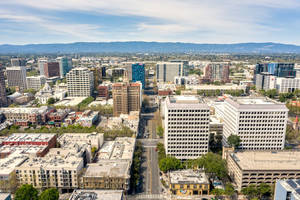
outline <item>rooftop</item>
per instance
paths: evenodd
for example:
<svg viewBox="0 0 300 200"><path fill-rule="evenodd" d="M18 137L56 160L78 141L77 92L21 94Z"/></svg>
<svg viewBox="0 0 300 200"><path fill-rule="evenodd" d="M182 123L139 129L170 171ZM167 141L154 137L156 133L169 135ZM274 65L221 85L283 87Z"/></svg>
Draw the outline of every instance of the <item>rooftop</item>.
<svg viewBox="0 0 300 200"><path fill-rule="evenodd" d="M299 171L300 167L300 151L279 151L275 152L271 151L247 151L243 152L230 153L231 156L240 167L243 170L295 170Z"/></svg>
<svg viewBox="0 0 300 200"><path fill-rule="evenodd" d="M300 181L299 179L297 180L278 180L279 183L288 191L292 192L294 196L296 199L300 199Z"/></svg>
<svg viewBox="0 0 300 200"><path fill-rule="evenodd" d="M0 159L0 177L2 174L2 176L6 175L6 176L10 174L10 173L14 171L15 167L19 166L20 165L27 159L28 159L28 156L24 155L19 155L21 154L17 151L11 154L7 157L2 159Z"/></svg>
<svg viewBox="0 0 300 200"><path fill-rule="evenodd" d="M130 176L130 161L124 160L101 160L96 163L88 164L88 166L85 174L84 177L112 177L129 178Z"/></svg>
<svg viewBox="0 0 300 200"><path fill-rule="evenodd" d="M281 109L285 111L288 111L287 106L286 108L285 104L266 98L257 98L241 97L237 97L235 98L227 98L226 97L225 102L230 104L238 109L261 109L266 110Z"/></svg>
<svg viewBox="0 0 300 200"><path fill-rule="evenodd" d="M19 152L19 154L26 154L33 155L38 153L41 152L47 148L47 146L45 145L24 145L20 146L12 145L5 145L0 147L0 154L10 154L14 152Z"/></svg>
<svg viewBox="0 0 300 200"><path fill-rule="evenodd" d="M74 190L74 191L69 199L70 200L121 200L123 196L123 191L121 190L81 190L77 189L79 190Z"/></svg>
<svg viewBox="0 0 300 200"><path fill-rule="evenodd" d="M171 97L167 97L166 102L167 107L170 108L198 108L198 109L200 108L209 109L209 108L200 97L196 96L169 96Z"/></svg>
<svg viewBox="0 0 300 200"><path fill-rule="evenodd" d="M7 113L25 113L30 114L39 113L43 113L47 111L48 109L48 107L46 106L42 106L38 108L32 107L27 107L29 108L22 107L6 108L0 108L0 112Z"/></svg>
<svg viewBox="0 0 300 200"><path fill-rule="evenodd" d="M70 97L63 99L64 100L58 102L53 105L57 106L76 106L80 103L85 99L87 98L85 97Z"/></svg>
<svg viewBox="0 0 300 200"><path fill-rule="evenodd" d="M55 134L45 133L15 133L11 135L5 138L4 138L2 142L36 142L49 142L54 136L55 138Z"/></svg>
<svg viewBox="0 0 300 200"><path fill-rule="evenodd" d="M170 183L173 184L209 184L209 183L208 179L203 171L195 171L191 169L187 169L189 170L182 170L174 171L170 172Z"/></svg>
<svg viewBox="0 0 300 200"><path fill-rule="evenodd" d="M126 160L130 160L134 157L133 156L135 145L135 138L127 137L118 137L114 140L116 141L109 141L104 143L98 154L98 160L106 159L115 160L120 160L118 159Z"/></svg>

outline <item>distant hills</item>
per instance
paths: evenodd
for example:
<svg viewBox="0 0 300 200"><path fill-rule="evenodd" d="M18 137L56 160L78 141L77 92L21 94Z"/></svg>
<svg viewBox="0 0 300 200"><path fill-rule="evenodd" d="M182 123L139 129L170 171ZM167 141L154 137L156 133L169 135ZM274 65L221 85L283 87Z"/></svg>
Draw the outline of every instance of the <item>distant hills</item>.
<svg viewBox="0 0 300 200"><path fill-rule="evenodd" d="M244 53L263 54L300 53L300 46L276 43L247 43L225 44L206 44L188 43L156 42L133 42L82 42L63 44L39 44L17 45L0 45L0 54L25 54L30 53L37 54L70 53Z"/></svg>

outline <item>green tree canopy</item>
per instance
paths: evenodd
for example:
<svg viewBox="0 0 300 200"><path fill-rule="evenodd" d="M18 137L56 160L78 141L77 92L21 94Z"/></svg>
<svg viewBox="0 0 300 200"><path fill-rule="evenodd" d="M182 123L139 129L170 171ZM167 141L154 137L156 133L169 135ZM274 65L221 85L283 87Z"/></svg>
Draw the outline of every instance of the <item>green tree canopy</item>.
<svg viewBox="0 0 300 200"><path fill-rule="evenodd" d="M159 167L161 171L166 172L171 170L175 170L182 169L182 164L180 160L176 158L171 156L167 156L167 157L160 160L159 163Z"/></svg>
<svg viewBox="0 0 300 200"><path fill-rule="evenodd" d="M32 185L26 184L23 185L17 189L15 196L15 200L38 200L38 193L37 189L35 189Z"/></svg>
<svg viewBox="0 0 300 200"><path fill-rule="evenodd" d="M231 147L238 148L240 146L241 140L239 136L235 135L230 135L227 139L228 143Z"/></svg>
<svg viewBox="0 0 300 200"><path fill-rule="evenodd" d="M55 188L50 188L45 190L40 194L39 199L40 200L58 200L59 198L59 193L57 189Z"/></svg>
<svg viewBox="0 0 300 200"><path fill-rule="evenodd" d="M53 97L52 97L48 99L47 104L50 105L54 104L56 101Z"/></svg>
<svg viewBox="0 0 300 200"><path fill-rule="evenodd" d="M158 125L160 126L158 126L156 131L158 136L163 137L164 130L162 126Z"/></svg>

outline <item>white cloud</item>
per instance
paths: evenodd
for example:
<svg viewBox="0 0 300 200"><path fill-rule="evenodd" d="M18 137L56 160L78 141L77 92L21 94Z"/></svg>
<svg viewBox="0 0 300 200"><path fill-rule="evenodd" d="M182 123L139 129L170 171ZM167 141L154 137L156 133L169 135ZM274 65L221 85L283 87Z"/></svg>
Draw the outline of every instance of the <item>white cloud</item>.
<svg viewBox="0 0 300 200"><path fill-rule="evenodd" d="M264 41L269 38L270 33L280 32L281 26L275 29L266 25L262 25L264 22L272 20L272 14L271 9L299 9L300 5L299 0L195 0L108 0L15 0L11 0L8 2L0 2L1 7L18 5L42 10L57 11L62 12L66 11L79 12L98 15L102 14L120 16L128 16L145 17L148 19L143 22L137 22L136 26L136 30L127 30L126 34L119 35L119 40L160 40L164 41L171 40L201 42L216 42L225 41L226 43L235 42L258 41ZM64 22L56 24L54 20L47 19L48 23L40 22L32 14L24 19L30 21L57 34L71 35L82 40L97 41L109 40L109 34L99 31L99 27L88 23L71 25ZM15 16L14 20L17 22L23 21L22 16ZM0 18L8 17L0 14ZM192 31L195 37L191 34Z"/></svg>

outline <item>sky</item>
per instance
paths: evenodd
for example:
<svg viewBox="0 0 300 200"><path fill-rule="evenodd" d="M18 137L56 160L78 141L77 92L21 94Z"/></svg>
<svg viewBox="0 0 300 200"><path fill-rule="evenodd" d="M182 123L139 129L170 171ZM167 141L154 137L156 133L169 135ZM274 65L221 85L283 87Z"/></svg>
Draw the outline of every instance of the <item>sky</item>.
<svg viewBox="0 0 300 200"><path fill-rule="evenodd" d="M300 0L0 0L0 44L17 44L93 42L128 41L186 42L199 43L227 43L262 42L274 42L300 45Z"/></svg>

